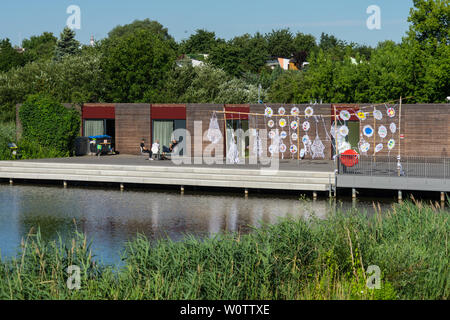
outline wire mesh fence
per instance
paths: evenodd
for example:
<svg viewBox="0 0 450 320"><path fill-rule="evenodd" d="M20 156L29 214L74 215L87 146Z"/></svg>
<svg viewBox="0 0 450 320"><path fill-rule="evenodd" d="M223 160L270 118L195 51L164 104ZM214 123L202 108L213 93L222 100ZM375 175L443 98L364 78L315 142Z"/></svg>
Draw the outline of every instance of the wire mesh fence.
<svg viewBox="0 0 450 320"><path fill-rule="evenodd" d="M340 155L338 158L338 174L345 175L383 176L419 177L427 178L450 179L450 158L436 158L412 156L401 157L401 159L390 156L364 156Z"/></svg>

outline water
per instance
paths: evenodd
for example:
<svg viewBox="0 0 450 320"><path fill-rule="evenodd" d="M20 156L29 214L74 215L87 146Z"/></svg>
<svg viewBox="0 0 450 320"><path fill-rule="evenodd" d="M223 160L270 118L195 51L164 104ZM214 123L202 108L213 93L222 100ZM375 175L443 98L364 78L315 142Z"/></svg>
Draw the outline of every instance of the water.
<svg viewBox="0 0 450 320"><path fill-rule="evenodd" d="M231 194L221 195L196 193L182 195L171 191L161 192L136 190L122 192L109 189L81 188L64 188L52 186L10 185L0 184L0 253L3 258L16 255L21 241L32 228L40 227L43 238L47 240L57 239L59 234L63 239L71 238L75 226L81 231L86 233L97 259L105 263L120 264L120 255L126 241L131 240L139 233L144 233L151 239L169 237L176 241L181 241L186 234L190 234L201 237L209 237L224 230L245 233L252 231L250 226L258 227L263 223L276 223L279 218L286 217L296 218L313 214L324 219L333 207L328 200L300 201L294 195L284 196L267 195L261 196L252 195L246 200L242 194L236 195ZM359 201L356 206L367 209L368 213L373 212L372 201ZM347 201L341 204L344 210L351 208L352 203ZM390 204L384 203L383 208Z"/></svg>

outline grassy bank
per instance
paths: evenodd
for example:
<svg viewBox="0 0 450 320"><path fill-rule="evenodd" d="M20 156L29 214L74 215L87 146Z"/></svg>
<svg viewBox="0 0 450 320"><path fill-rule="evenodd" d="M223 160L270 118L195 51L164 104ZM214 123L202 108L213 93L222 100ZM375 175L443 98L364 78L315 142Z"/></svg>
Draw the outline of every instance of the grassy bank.
<svg viewBox="0 0 450 320"><path fill-rule="evenodd" d="M145 237L139 236L127 245L123 255L124 267L98 265L94 261L88 243L82 234L78 234L72 242L66 245L61 242L42 243L39 234L32 235L22 243L22 250L15 259L0 262L0 299L282 299L448 299L450 292L449 250L448 246L449 230L449 212L434 206L408 202L402 205L394 205L390 211L380 212L370 217L358 212L336 213L326 220L285 220L276 225L263 227L248 235L224 235L201 241L192 238L176 243L166 240L151 244ZM65 269L70 265L78 265L81 269L81 290L68 290L66 285L67 275ZM368 289L366 285L367 269L369 265L377 265L381 270L381 289Z"/></svg>

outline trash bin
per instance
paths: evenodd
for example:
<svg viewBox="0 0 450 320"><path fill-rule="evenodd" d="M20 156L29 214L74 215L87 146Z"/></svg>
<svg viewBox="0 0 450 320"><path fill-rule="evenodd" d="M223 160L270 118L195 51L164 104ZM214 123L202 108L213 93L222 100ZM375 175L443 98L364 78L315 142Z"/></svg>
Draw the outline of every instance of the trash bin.
<svg viewBox="0 0 450 320"><path fill-rule="evenodd" d="M84 156L89 154L90 150L90 142L88 137L77 137L75 140L75 155L78 156Z"/></svg>

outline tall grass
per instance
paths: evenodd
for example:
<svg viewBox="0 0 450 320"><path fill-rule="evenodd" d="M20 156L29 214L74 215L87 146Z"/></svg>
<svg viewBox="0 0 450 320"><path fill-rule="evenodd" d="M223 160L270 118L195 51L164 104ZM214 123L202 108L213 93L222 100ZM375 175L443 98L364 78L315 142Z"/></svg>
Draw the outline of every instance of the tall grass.
<svg viewBox="0 0 450 320"><path fill-rule="evenodd" d="M85 237L77 233L71 243L65 244L62 240L50 243L42 243L39 233L32 235L23 242L21 251L16 258L0 262L0 299L239 299L448 299L450 292L449 250L448 246L449 228L449 212L439 207L418 202L407 202L401 205L394 205L391 210L368 217L363 213L354 211L333 213L327 220L284 220L275 225L267 225L247 235L232 234L220 235L214 238L199 240L191 237L181 242L162 240L152 243L142 235L127 244L123 253L124 267L97 265ZM72 263L81 267L82 288L78 290L69 290L66 285L67 275L64 270ZM378 265L382 272L382 289L367 289L366 284L367 275L365 271L369 265Z"/></svg>

